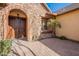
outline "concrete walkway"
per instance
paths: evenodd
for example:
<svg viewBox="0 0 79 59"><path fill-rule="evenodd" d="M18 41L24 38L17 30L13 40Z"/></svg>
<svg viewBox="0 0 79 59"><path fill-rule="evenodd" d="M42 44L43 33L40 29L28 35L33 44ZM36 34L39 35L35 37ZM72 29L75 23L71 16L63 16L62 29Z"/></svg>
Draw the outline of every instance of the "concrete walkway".
<svg viewBox="0 0 79 59"><path fill-rule="evenodd" d="M12 53L13 51L12 56L59 56L59 54L57 54L57 53L46 46L39 41L27 42L29 41L19 40L13 40L12 47Z"/></svg>
<svg viewBox="0 0 79 59"><path fill-rule="evenodd" d="M51 49L58 53L59 54L63 56L79 56L79 43L68 40L63 40L54 38L50 38L48 39L44 39L39 41L41 42L47 46Z"/></svg>

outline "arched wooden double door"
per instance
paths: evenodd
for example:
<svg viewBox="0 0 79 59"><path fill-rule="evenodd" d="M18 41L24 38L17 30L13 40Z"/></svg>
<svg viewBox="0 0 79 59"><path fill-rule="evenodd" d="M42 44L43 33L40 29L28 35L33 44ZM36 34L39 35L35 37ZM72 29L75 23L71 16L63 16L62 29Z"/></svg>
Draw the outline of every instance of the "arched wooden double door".
<svg viewBox="0 0 79 59"><path fill-rule="evenodd" d="M19 38L23 36L24 38L26 35L26 28L25 24L26 26L26 21L25 20L27 19L19 17L9 16L9 25L14 29L15 33L15 38Z"/></svg>

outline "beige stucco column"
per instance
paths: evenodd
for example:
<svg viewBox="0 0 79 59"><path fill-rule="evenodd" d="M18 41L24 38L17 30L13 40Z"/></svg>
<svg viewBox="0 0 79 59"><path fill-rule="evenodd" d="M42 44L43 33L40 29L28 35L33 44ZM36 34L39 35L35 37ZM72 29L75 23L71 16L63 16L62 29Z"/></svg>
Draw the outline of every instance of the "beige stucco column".
<svg viewBox="0 0 79 59"><path fill-rule="evenodd" d="M26 35L27 33L27 39L28 41L32 41L32 27L31 22L32 18L31 20L31 15L28 14L27 19L27 23L26 24L27 28L26 33L27 31Z"/></svg>

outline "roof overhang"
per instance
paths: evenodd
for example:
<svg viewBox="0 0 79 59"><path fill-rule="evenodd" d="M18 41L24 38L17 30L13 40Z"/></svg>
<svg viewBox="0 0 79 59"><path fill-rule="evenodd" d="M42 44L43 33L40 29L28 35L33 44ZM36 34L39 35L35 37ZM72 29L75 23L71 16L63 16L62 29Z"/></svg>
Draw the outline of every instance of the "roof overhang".
<svg viewBox="0 0 79 59"><path fill-rule="evenodd" d="M51 13L49 12L44 15L46 16L42 16L42 19L48 20L49 19L55 17L53 16L57 16L57 13Z"/></svg>
<svg viewBox="0 0 79 59"><path fill-rule="evenodd" d="M79 10L79 3L73 3L70 5L65 7L60 9L61 10L58 10L57 14L59 15L57 16L62 15L76 10Z"/></svg>

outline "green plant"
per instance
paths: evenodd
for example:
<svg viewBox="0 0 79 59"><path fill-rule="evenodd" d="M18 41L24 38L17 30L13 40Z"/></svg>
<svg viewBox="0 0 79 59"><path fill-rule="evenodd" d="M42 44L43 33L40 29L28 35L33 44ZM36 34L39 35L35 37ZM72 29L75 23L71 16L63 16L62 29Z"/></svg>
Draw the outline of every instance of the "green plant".
<svg viewBox="0 0 79 59"><path fill-rule="evenodd" d="M35 41L37 40L37 35L33 35L32 40Z"/></svg>
<svg viewBox="0 0 79 59"><path fill-rule="evenodd" d="M68 38L64 36L59 36L61 37L55 37L60 39L63 40L68 40Z"/></svg>
<svg viewBox="0 0 79 59"><path fill-rule="evenodd" d="M62 37L58 37L63 40L68 39L64 36L60 36Z"/></svg>
<svg viewBox="0 0 79 59"><path fill-rule="evenodd" d="M50 19L49 23L48 21L48 26L52 28L54 35L55 38L56 36L56 27L62 28L61 27L61 26L59 22L55 19Z"/></svg>
<svg viewBox="0 0 79 59"><path fill-rule="evenodd" d="M1 40L0 43L0 55L2 56L6 56L10 53L12 44L12 41L10 40Z"/></svg>

